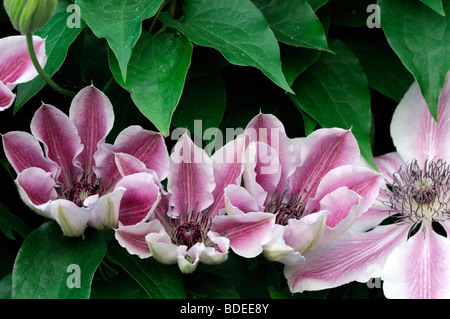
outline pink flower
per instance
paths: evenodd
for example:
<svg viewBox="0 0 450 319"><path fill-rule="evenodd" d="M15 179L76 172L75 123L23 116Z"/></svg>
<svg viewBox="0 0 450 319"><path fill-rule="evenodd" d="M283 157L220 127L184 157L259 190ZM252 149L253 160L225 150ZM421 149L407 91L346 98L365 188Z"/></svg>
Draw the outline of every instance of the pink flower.
<svg viewBox="0 0 450 319"><path fill-rule="evenodd" d="M154 212L154 217L145 223L121 227L116 230L116 237L119 243L131 253L143 258L152 257L165 264L177 264L183 273L192 273L199 263L215 264L225 261L230 247L237 253L246 256L256 256L254 248L259 246L270 238L270 234L274 221L274 216L256 212L228 220L218 220L224 209L224 190L226 186L240 184L242 171L242 156L245 144L242 138L231 141L219 150L210 158L205 151L195 145L186 133L178 140L170 157L170 165L167 188ZM135 175L146 168L132 157L118 154L119 168L126 167L128 172ZM146 192L142 189L135 192Z"/></svg>
<svg viewBox="0 0 450 319"><path fill-rule="evenodd" d="M25 36L12 36L0 39L0 112L8 108L14 103L15 95L12 91L17 84L30 81L38 75L29 55ZM45 40L37 36L33 36L33 41L37 58L41 66L43 67L47 61L47 57L45 53Z"/></svg>
<svg viewBox="0 0 450 319"><path fill-rule="evenodd" d="M351 131L335 128L317 130L305 138L289 139L282 124L275 116L260 114L249 123L244 134L248 137L247 158L243 175L244 187L230 185L226 190L226 201L227 215L219 217L224 219L256 212L277 216L272 238L260 247L268 259L281 262L288 265L303 263L308 259L311 252L332 242L344 234L360 215L368 209L378 193L381 175L366 167L359 166L361 159L358 144Z"/></svg>
<svg viewBox="0 0 450 319"><path fill-rule="evenodd" d="M64 234L68 236L80 236L88 225L98 229L114 227L118 225L119 215L123 223L137 223L148 216L153 203L146 198L146 205L138 207L124 195L126 187L135 187L141 183L152 184L150 193L158 198L159 191L158 182L167 176L168 154L162 135L134 126L130 127L121 132L113 145L105 144L105 138L111 129L114 121L113 107L107 97L93 86L89 86L80 91L72 101L68 116L53 106L44 104L36 112L31 123L31 134L18 131L9 132L2 136L5 154L18 175L15 181L22 199L31 209L44 216L57 221L61 227ZM143 179L130 177L122 178L114 160L116 152L126 152L135 156L155 170L150 182L148 177ZM41 142L45 152L42 152Z"/></svg>
<svg viewBox="0 0 450 319"><path fill-rule="evenodd" d="M450 149L447 144L450 137L450 82L447 77L439 102L438 115L438 123L433 118L416 82L412 85L395 110L391 124L391 135L397 151L377 157L375 162L386 180L372 208L355 225L350 233L337 242L311 256L310 263L304 267L286 269L292 291L317 290L344 284L354 280L364 282L380 276L383 281L383 290L387 298L450 298L450 243L448 239L450 202ZM383 220L387 221L380 225Z"/></svg>

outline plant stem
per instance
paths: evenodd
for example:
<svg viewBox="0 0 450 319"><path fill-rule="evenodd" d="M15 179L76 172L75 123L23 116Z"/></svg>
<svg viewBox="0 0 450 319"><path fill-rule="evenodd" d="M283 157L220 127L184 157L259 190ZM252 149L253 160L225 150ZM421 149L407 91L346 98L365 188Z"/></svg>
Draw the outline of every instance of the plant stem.
<svg viewBox="0 0 450 319"><path fill-rule="evenodd" d="M158 18L164 7L166 3L166 1L164 1L159 8L153 19L153 20L148 32L150 33L152 32L154 27L157 22Z"/></svg>
<svg viewBox="0 0 450 319"><path fill-rule="evenodd" d="M26 35L27 45L31 60L38 73L46 83L56 91L62 94L70 97L74 97L77 93L62 88L58 85L47 75L38 62L33 43L32 35L31 33L27 33Z"/></svg>

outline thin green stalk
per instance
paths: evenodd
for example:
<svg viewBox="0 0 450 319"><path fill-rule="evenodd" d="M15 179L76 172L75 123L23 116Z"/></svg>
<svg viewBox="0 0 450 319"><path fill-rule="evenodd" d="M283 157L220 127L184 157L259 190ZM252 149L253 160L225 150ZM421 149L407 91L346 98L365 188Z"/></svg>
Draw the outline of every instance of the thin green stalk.
<svg viewBox="0 0 450 319"><path fill-rule="evenodd" d="M31 60L38 73L46 83L56 91L62 94L71 97L75 97L76 93L65 89L56 84L45 72L41 67L37 59L36 53L34 49L33 41L31 32L26 34L27 45Z"/></svg>
<svg viewBox="0 0 450 319"><path fill-rule="evenodd" d="M158 19L158 18L161 13L163 9L166 4L166 1L164 1L159 8L155 16L154 17L148 32L151 33L152 33L154 27Z"/></svg>

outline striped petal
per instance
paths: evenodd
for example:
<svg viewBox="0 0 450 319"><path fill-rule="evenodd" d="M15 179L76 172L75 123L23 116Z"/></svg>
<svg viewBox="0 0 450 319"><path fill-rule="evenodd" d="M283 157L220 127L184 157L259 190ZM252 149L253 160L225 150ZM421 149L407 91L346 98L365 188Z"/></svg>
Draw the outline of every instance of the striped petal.
<svg viewBox="0 0 450 319"><path fill-rule="evenodd" d="M141 258L147 258L151 256L150 250L145 237L149 234L158 232L163 231L158 221L150 221L152 222L137 224L139 225L132 225L126 226L120 225L120 227L116 229L115 233L115 237L119 244L127 250L131 254L139 256Z"/></svg>
<svg viewBox="0 0 450 319"><path fill-rule="evenodd" d="M83 148L75 126L66 114L53 106L44 104L36 112L31 122L31 132L36 138L44 144L44 149L47 157L58 164L61 168L61 173L58 181L63 183L66 188L69 188L73 177L77 173L82 171L75 160L76 156L82 152Z"/></svg>
<svg viewBox="0 0 450 319"><path fill-rule="evenodd" d="M302 142L301 159L301 164L290 178L291 192L295 193L297 192L307 198L315 196L318 187L322 179L328 172L337 167L344 165L351 165L358 164L360 157L359 147L357 142L351 131L337 128L315 130Z"/></svg>
<svg viewBox="0 0 450 319"><path fill-rule="evenodd" d="M152 175L147 173L138 173L129 175L120 180L116 187L126 189L121 199L119 214L119 220L122 225L133 225L145 222L149 218L160 201L161 195L159 189L154 180Z"/></svg>
<svg viewBox="0 0 450 319"><path fill-rule="evenodd" d="M1 82L0 83L0 111L3 111L9 108L13 103L15 99L15 94L10 90L11 89Z"/></svg>
<svg viewBox="0 0 450 319"><path fill-rule="evenodd" d="M332 288L354 281L362 282L366 282L371 278L380 277L385 262L389 255L397 246L401 242L406 240L407 231L409 227L401 227L397 225L379 226L372 231L364 233L347 232L345 236L330 244L316 249L306 256L306 263L292 266L286 266L284 273L289 285L291 292L315 291Z"/></svg>
<svg viewBox="0 0 450 319"><path fill-rule="evenodd" d="M26 169L19 173L16 180L16 184L18 187L19 193L24 203L37 213L46 217L51 218L51 214L46 209L48 203L59 198L55 189L56 184L50 173L36 167L32 167Z"/></svg>
<svg viewBox="0 0 450 319"><path fill-rule="evenodd" d="M204 150L196 146L189 137L185 133L177 142L170 157L170 169L168 179L167 189L172 195L170 203L174 210L170 213L181 217L184 223L183 216L186 212L196 211L199 212L204 210L210 206L214 200L212 193L215 187L213 168L212 162Z"/></svg>
<svg viewBox="0 0 450 319"><path fill-rule="evenodd" d="M438 122L436 122L430 113L417 81L413 83L400 102L393 115L391 125L391 134L395 147L405 163L414 159L418 161L419 165L423 165L426 159L444 159L450 162L450 148L446 146L450 136L450 81L448 77L446 81L439 100L438 109Z"/></svg>
<svg viewBox="0 0 450 319"><path fill-rule="evenodd" d="M164 139L161 134L152 131L146 130L139 126L130 126L123 130L117 137L113 145L105 144L99 145L99 150L95 155L95 159L96 167L93 169L97 176L109 181L113 180L115 181L119 180L121 175L117 168L114 157L116 153L125 153L133 156L145 164L147 168L154 170L157 174L160 180L164 180L168 176L169 162L169 156Z"/></svg>
<svg viewBox="0 0 450 319"><path fill-rule="evenodd" d="M242 136L228 143L223 147L216 151L212 157L215 186L213 193L214 203L208 208L208 216L212 218L219 213L219 211L225 207L225 188L229 185L240 185L242 174L244 168L243 163L243 156L245 148L245 138Z"/></svg>
<svg viewBox="0 0 450 319"><path fill-rule="evenodd" d="M211 230L230 240L230 245L235 253L246 258L251 258L256 256L262 252L263 250L262 246L270 241L272 237L272 229L275 222L275 215L270 213L250 212L246 214L227 216L216 216L213 220Z"/></svg>
<svg viewBox="0 0 450 319"><path fill-rule="evenodd" d="M5 154L15 171L19 173L28 168L33 167L37 167L43 169L43 170L52 174L53 178L57 179L59 172L59 166L54 162L44 157L43 151L37 139L28 133L19 131L11 131L2 136L3 146Z"/></svg>
<svg viewBox="0 0 450 319"><path fill-rule="evenodd" d="M105 94L93 86L88 86L80 91L73 99L69 112L69 117L77 129L78 134L84 147L83 151L77 157L86 174L93 174L92 168L94 165L94 155L97 150L97 146L99 142L103 141L112 128L114 120L113 106Z"/></svg>
<svg viewBox="0 0 450 319"><path fill-rule="evenodd" d="M450 298L450 271L449 267L450 261L450 242L447 238L437 234L432 230L431 225L424 226L413 236L406 241L404 241L389 255L382 273L381 278L384 281L383 288L386 298L405 299L446 299Z"/></svg>
<svg viewBox="0 0 450 319"><path fill-rule="evenodd" d="M0 81L7 85L10 84L15 84L27 82L35 78L38 74L30 58L27 46L26 37L24 36L11 36L0 39ZM33 44L39 64L43 67L47 61L47 57L45 53L45 40L37 36L33 36Z"/></svg>
<svg viewBox="0 0 450 319"><path fill-rule="evenodd" d="M249 142L259 142L267 144L279 154L279 161L281 165L281 176L279 185L279 189L283 191L287 188L287 178L294 172L295 168L296 155L295 154L292 140L287 137L284 126L274 115L268 114L259 114L250 121L245 130L245 134L249 137Z"/></svg>
<svg viewBox="0 0 450 319"><path fill-rule="evenodd" d="M79 207L74 203L70 201L62 199L59 199L54 201L50 204L48 208L54 220L56 220L60 226L65 236L72 237L77 237L82 235L88 224L89 216L89 209L83 207Z"/></svg>
<svg viewBox="0 0 450 319"><path fill-rule="evenodd" d="M88 197L84 202L84 205L90 208L89 225L97 229L101 230L116 227L118 222L119 214L119 207L121 207L121 200L126 189L120 187L116 187L113 191L105 195L99 197L92 203L88 205L87 203L89 199ZM98 196L99 195L94 195L90 197Z"/></svg>

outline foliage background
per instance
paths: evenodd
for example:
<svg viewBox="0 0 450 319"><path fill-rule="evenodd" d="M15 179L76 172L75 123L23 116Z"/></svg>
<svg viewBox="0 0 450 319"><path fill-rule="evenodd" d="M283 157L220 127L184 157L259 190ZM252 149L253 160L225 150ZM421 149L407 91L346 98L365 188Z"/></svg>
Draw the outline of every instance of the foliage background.
<svg viewBox="0 0 450 319"><path fill-rule="evenodd" d="M259 112L275 114L284 124L289 138L304 136L318 127L352 127L366 160L394 150L389 132L389 124L395 107L414 79L418 80L429 104L431 113L436 115L437 101L450 61L447 56L450 6L441 0L379 0L382 28L369 28L366 21L374 11L366 11L376 0L204 0L166 1L144 0L103 2L99 0L59 0L54 16L38 35L47 36L47 51L49 58L46 69L57 83L75 91L92 83L107 94L112 102L116 118L114 128L108 137L110 143L122 129L134 123L168 135L176 127L193 129L193 119L203 119L203 127L242 128ZM321 292L289 293L281 265L267 261L262 257L242 260L231 252L227 262L217 266L200 266L193 275L181 275L176 267L161 265L150 259L143 260L127 254L113 239L113 233L88 230L84 239L63 238L56 225L30 211L20 200L14 182L15 175L2 152L0 158L0 298L319 298L337 299L346 298L383 299L382 289L369 289L366 284L354 283ZM0 133L16 130L28 131L32 116L42 102L56 106L67 113L71 99L56 93L38 79L18 87L16 105L0 115ZM81 288L69 290L65 286L67 277L66 266L71 263L80 263L85 274ZM71 13L65 10L73 2L81 7L81 28L69 29L66 22ZM16 34L2 8L0 12L1 37ZM165 139L170 150L174 143L169 136ZM203 140L205 147L212 140Z"/></svg>

